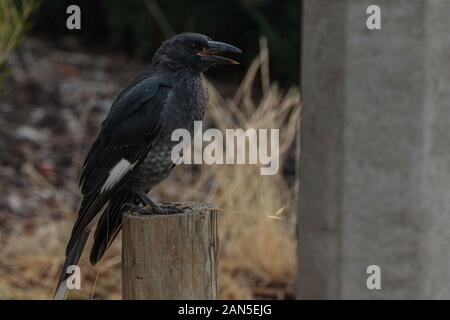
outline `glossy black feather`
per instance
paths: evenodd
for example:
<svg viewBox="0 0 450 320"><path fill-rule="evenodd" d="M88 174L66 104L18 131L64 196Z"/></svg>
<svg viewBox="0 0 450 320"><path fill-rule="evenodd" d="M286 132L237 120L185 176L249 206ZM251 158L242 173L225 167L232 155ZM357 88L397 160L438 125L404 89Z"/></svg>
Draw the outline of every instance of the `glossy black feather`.
<svg viewBox="0 0 450 320"><path fill-rule="evenodd" d="M137 205L139 203L139 199L134 192L124 189L115 194L102 214L100 219L97 225L94 237L94 242L90 254L90 261L92 265L97 263L120 231L122 224L122 208L123 204L128 203Z"/></svg>
<svg viewBox="0 0 450 320"><path fill-rule="evenodd" d="M140 163L145 157L151 148L152 144L160 129L160 115L171 88L160 79L159 77L144 77L133 85L124 90L118 97L114 103L107 118L103 123L100 134L87 155L80 181L83 197L78 216L66 252L70 252L72 246L79 234L83 233L115 193L123 187L123 183L132 172L128 172L122 179L109 190L102 192L102 187L108 177L110 172L119 161L125 159L132 163L137 163L134 169L137 169Z"/></svg>
<svg viewBox="0 0 450 320"><path fill-rule="evenodd" d="M99 191L108 177L110 171L121 159L125 159L132 163L140 160L147 152L160 127L160 113L164 106L170 87L157 77L148 77L126 89L115 101L108 116L103 123L100 134L87 155L80 180L81 191L83 195Z"/></svg>

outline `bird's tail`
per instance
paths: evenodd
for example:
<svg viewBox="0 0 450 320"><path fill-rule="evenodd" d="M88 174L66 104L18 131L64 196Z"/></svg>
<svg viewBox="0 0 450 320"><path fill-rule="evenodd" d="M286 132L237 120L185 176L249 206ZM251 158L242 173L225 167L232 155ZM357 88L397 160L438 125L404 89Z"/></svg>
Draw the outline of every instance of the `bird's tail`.
<svg viewBox="0 0 450 320"><path fill-rule="evenodd" d="M67 283L67 279L69 278L70 274L67 273L67 268L72 265L77 265L82 253L90 233L90 230L85 232L79 237L75 241L75 242L67 254L59 280L58 285L55 291L53 299L56 300L63 300L66 295L68 290Z"/></svg>
<svg viewBox="0 0 450 320"><path fill-rule="evenodd" d="M122 220L123 204L139 204L139 199L134 192L126 190L121 190L110 200L97 225L94 237L94 242L90 254L90 261L92 265L95 265L102 257L107 249L119 232L122 226Z"/></svg>
<svg viewBox="0 0 450 320"><path fill-rule="evenodd" d="M96 264L101 258L121 228L122 224L122 217L123 205L127 203L135 204L139 204L139 199L133 192L126 190L120 190L110 199L97 224L93 244L90 255L90 261L92 265ZM71 276L67 272L67 268L71 265L76 265L80 258L90 233L90 228L85 231L79 232L73 232L67 248L66 257L58 284L54 296L55 301L64 299L68 290L67 285L67 279ZM98 207L93 207L96 209L102 206L104 202L99 202ZM97 212L95 209L91 211Z"/></svg>

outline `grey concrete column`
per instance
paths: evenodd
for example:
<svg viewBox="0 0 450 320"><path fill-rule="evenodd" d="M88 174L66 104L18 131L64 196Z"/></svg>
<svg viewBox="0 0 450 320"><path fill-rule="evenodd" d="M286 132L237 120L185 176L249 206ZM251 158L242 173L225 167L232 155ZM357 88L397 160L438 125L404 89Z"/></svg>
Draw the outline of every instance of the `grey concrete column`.
<svg viewBox="0 0 450 320"><path fill-rule="evenodd" d="M450 1L430 0L390 0L376 1L354 0L304 0L303 18L302 88L304 101L301 133L298 298L450 298ZM380 5L382 15L382 30L368 30L366 26L366 8L372 4ZM366 286L366 267L377 264L381 269L381 290L369 290Z"/></svg>

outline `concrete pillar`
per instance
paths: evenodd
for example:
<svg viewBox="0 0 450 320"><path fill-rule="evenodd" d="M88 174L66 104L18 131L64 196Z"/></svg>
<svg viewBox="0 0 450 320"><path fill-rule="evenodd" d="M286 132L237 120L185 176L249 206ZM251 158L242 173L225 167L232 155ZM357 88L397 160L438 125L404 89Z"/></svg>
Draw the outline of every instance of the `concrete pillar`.
<svg viewBox="0 0 450 320"><path fill-rule="evenodd" d="M370 299L385 298L450 298L450 1L432 0L381 0L377 1L355 0L304 0L303 16L302 73L303 109L301 136L299 238L299 265L298 298ZM372 3L381 7L382 30L369 30L366 26L366 9ZM381 290L369 290L366 285L366 267L377 264L381 269Z"/></svg>

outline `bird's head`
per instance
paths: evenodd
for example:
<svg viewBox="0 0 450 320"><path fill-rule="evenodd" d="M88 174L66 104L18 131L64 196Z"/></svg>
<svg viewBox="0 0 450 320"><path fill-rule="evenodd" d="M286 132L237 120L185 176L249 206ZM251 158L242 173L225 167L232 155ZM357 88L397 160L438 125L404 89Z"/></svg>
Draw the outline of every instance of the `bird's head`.
<svg viewBox="0 0 450 320"><path fill-rule="evenodd" d="M200 72L203 72L213 65L223 64L221 65L239 64L237 61L220 55L226 53L243 53L240 49L232 45L221 42L214 41L208 37L204 35L196 33L183 33L174 36L162 43L162 44L155 54L152 61L152 65L159 66L173 70L177 70L187 68L191 68Z"/></svg>

